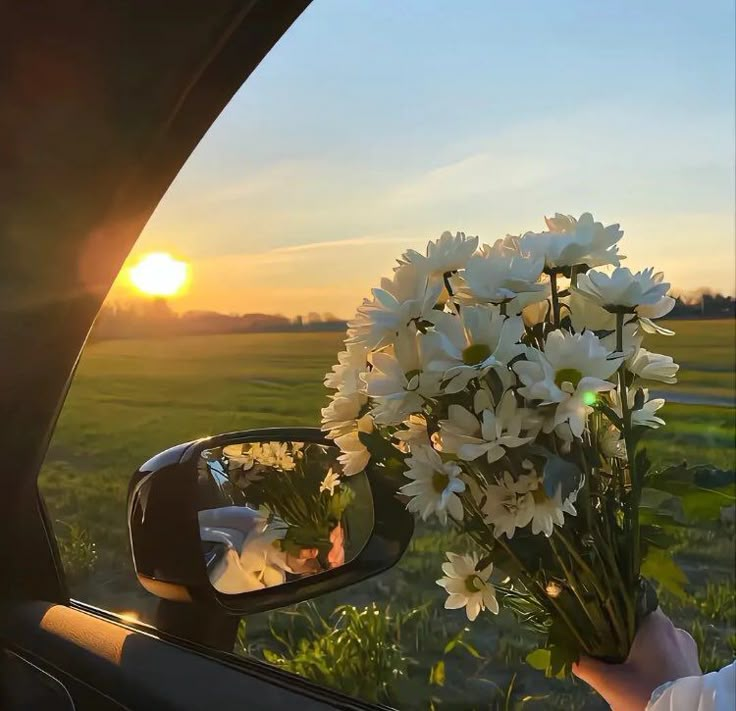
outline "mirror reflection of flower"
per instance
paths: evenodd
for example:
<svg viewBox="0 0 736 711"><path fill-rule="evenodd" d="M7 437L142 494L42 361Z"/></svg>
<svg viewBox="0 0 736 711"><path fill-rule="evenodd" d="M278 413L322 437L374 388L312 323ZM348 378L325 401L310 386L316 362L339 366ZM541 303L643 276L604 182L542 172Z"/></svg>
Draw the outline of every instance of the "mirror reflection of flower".
<svg viewBox="0 0 736 711"><path fill-rule="evenodd" d="M269 517L273 525L283 529L286 533L273 543L285 553L289 572L300 575L313 574L345 563L345 523L342 515L354 497L352 489L341 485L340 468L336 460L337 452L334 447L302 442L256 442L225 447L222 453L229 479L244 494L249 506L257 508Z"/></svg>

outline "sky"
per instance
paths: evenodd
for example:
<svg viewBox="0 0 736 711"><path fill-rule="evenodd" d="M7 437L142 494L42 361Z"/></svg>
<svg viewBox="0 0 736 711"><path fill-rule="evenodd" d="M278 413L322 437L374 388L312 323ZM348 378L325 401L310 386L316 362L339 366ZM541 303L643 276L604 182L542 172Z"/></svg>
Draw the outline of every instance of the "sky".
<svg viewBox="0 0 736 711"><path fill-rule="evenodd" d="M422 247L445 230L464 231L490 243L505 234L544 229L543 215L590 212L603 223L620 222L626 234L620 246L633 270L655 265L682 292L705 287L734 294L734 153L734 0L662 1L532 0L517 3L477 0L315 0L249 78L205 136L164 197L131 255L133 261L147 252L166 250L192 264L189 290L171 302L176 310L211 309L229 313L260 312L294 315L317 311L349 317L405 249ZM115 287L111 299L124 295L124 287Z"/></svg>

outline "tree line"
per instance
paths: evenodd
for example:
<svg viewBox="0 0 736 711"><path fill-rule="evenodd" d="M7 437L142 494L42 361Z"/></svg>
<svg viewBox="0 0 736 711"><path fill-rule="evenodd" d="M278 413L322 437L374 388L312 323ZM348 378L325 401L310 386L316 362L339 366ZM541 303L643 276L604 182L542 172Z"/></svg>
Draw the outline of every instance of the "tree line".
<svg viewBox="0 0 736 711"><path fill-rule="evenodd" d="M91 336L94 341L127 338L141 338L177 335L196 335L242 333L331 331L345 331L347 323L333 314L312 312L290 318L279 314L249 313L239 314L225 314L214 311L188 311L181 314L174 311L165 299L158 298L127 303L106 304L98 315ZM702 293L692 300L677 296L675 306L667 318L734 318L736 314L736 302L733 297L720 294Z"/></svg>
<svg viewBox="0 0 736 711"><path fill-rule="evenodd" d="M94 341L127 338L140 338L179 335L196 335L242 333L328 331L344 331L347 326L346 321L339 319L332 314L319 314L312 312L304 316L289 318L279 314L250 313L240 314L225 314L213 311L188 311L181 314L174 311L165 299L159 298L128 303L103 305L89 338Z"/></svg>

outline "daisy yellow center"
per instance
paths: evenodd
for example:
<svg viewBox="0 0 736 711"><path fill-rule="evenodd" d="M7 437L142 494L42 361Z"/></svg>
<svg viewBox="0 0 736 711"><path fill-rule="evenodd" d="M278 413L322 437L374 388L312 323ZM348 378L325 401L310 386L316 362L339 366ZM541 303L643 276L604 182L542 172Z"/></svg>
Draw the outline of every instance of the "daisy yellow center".
<svg viewBox="0 0 736 711"><path fill-rule="evenodd" d="M432 477L432 485L434 490L439 494L443 492L447 487L449 483L449 476L443 472L436 471Z"/></svg>
<svg viewBox="0 0 736 711"><path fill-rule="evenodd" d="M465 584L466 588L469 593L476 593L482 590L484 584L478 575L472 574L465 579Z"/></svg>
<svg viewBox="0 0 736 711"><path fill-rule="evenodd" d="M531 492L535 503L540 505L545 503L549 499L543 487L539 486Z"/></svg>
<svg viewBox="0 0 736 711"><path fill-rule="evenodd" d="M492 353L488 345L479 343L470 345L462 351L462 359L464 364L471 366L480 364L488 358Z"/></svg>
<svg viewBox="0 0 736 711"><path fill-rule="evenodd" d="M574 389L576 388L582 378L582 372L573 368L563 368L555 372L555 384L562 389L563 384L567 382L571 383Z"/></svg>

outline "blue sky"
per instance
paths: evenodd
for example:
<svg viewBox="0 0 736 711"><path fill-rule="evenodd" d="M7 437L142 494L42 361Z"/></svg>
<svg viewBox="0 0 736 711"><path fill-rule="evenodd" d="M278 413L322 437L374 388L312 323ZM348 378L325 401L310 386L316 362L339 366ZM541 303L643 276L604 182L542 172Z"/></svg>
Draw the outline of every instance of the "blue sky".
<svg viewBox="0 0 736 711"><path fill-rule="evenodd" d="M505 234L542 228L544 214L590 211L605 223L620 222L626 233L621 249L634 269L656 264L681 289L707 286L734 292L734 5L732 1L674 2L527 1L518 3L460 0L315 0L241 89L185 165L141 237L133 256L165 248L192 262L193 281L177 308L296 313L331 311L347 316L405 248L420 246L446 229L466 231L490 242Z"/></svg>

